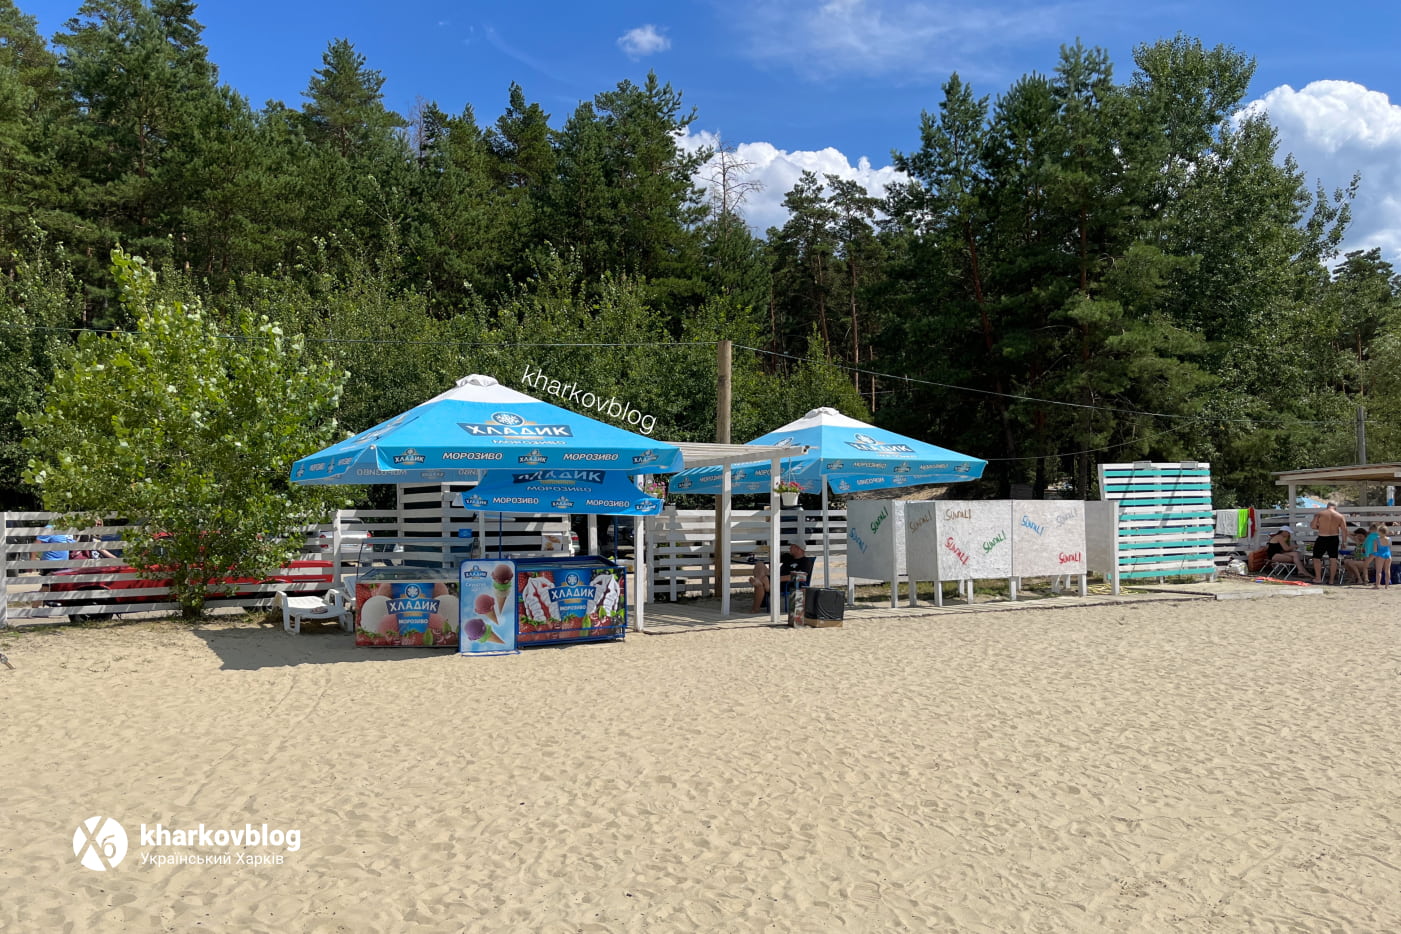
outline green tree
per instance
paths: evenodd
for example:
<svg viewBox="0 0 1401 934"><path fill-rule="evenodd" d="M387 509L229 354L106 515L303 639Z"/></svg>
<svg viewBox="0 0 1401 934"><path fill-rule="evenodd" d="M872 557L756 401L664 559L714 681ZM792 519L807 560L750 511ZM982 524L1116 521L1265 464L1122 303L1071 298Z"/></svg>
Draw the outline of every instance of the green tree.
<svg viewBox="0 0 1401 934"><path fill-rule="evenodd" d="M217 95L215 70L200 39L201 25L193 19L194 4L188 0L87 0L54 41L62 51L60 63L66 92L77 109L77 117L56 127L54 143L56 161L74 175L48 227L72 251L81 279L89 285L99 306L111 296L105 257L118 243L149 256L169 257L173 221L185 203L200 199L202 192L187 190L170 177L171 166L198 142L201 110Z"/></svg>
<svg viewBox="0 0 1401 934"><path fill-rule="evenodd" d="M574 250L591 278L611 270L645 279L658 299L658 305L676 319L700 304L696 227L705 213L693 175L709 156L708 151L688 153L681 149L676 138L695 118L694 111L683 111L682 95L651 72L642 87L627 80L576 109L557 138L558 178L547 194L546 233L559 251Z"/></svg>
<svg viewBox="0 0 1401 934"><path fill-rule="evenodd" d="M69 111L62 97L56 57L37 32L37 20L20 12L11 0L0 0L0 269L13 269L14 258L7 255L13 249L17 258L35 213L50 207L56 201L55 188L45 183L53 169L48 130Z"/></svg>
<svg viewBox="0 0 1401 934"><path fill-rule="evenodd" d="M0 356L6 363L0 370L0 508L35 508L38 504L33 490L21 481L28 456L22 447L26 433L20 421L21 415L41 409L46 391L72 341L68 329L80 324L84 297L60 251L51 251L41 234L32 229L25 250L14 257L13 275L0 280Z"/></svg>
<svg viewBox="0 0 1401 934"><path fill-rule="evenodd" d="M809 328L815 325L820 338L819 347L830 350L832 330L830 307L838 277L834 257L837 245L833 230L838 215L826 197L823 183L814 172L804 171L782 202L790 214L783 227L768 231L773 268L774 297L770 307L771 349L779 353L790 352L804 346Z"/></svg>
<svg viewBox="0 0 1401 934"><path fill-rule="evenodd" d="M187 619L199 616L209 595L221 591L220 579L265 575L298 549L297 529L323 515L333 493L289 485L290 462L335 440L340 374L331 366L308 361L302 340L288 337L266 319L244 314L224 323L206 315L200 303L161 299L156 278L141 259L116 251L112 262L120 297L137 323L133 332L84 336L56 375L44 408L21 418L28 432L26 480L41 491L46 509L89 519L111 510L142 523L126 553L142 573L172 580L171 588Z"/></svg>

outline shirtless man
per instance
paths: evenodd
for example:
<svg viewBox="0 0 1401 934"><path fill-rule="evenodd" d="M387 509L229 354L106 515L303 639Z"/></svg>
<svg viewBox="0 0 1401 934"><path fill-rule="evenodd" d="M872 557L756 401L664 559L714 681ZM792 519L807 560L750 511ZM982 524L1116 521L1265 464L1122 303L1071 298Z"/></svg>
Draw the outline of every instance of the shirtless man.
<svg viewBox="0 0 1401 934"><path fill-rule="evenodd" d="M1338 512L1334 502L1329 501L1325 509L1314 516L1311 526L1318 534L1313 546L1314 583L1323 583L1322 570L1326 559L1328 570L1327 580L1333 581L1336 564L1340 559L1339 549L1341 535L1347 530L1347 517Z"/></svg>

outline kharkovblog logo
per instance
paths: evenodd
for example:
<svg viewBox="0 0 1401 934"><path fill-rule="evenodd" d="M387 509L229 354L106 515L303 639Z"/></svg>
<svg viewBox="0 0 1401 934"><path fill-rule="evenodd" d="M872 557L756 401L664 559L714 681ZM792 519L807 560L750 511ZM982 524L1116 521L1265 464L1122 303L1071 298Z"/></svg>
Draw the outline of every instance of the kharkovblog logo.
<svg viewBox="0 0 1401 934"><path fill-rule="evenodd" d="M394 456L393 460L396 466L400 468L416 466L424 462L425 457L413 448L409 448L402 453Z"/></svg>
<svg viewBox="0 0 1401 934"><path fill-rule="evenodd" d="M560 438L573 436L570 426L561 424L553 425L531 423L518 414L510 412L497 412L492 415L490 423L458 423L461 428L469 434L478 437L525 438Z"/></svg>
<svg viewBox="0 0 1401 934"><path fill-rule="evenodd" d="M128 839L124 828L117 820L94 815L82 822L74 833L73 844L75 854L85 868L95 871L105 871L116 867L125 857L128 847Z"/></svg>
<svg viewBox="0 0 1401 934"><path fill-rule="evenodd" d="M881 442L870 436L863 433L856 433L852 440L845 443L858 450L870 453L905 454L914 454L914 450L908 445L896 442Z"/></svg>

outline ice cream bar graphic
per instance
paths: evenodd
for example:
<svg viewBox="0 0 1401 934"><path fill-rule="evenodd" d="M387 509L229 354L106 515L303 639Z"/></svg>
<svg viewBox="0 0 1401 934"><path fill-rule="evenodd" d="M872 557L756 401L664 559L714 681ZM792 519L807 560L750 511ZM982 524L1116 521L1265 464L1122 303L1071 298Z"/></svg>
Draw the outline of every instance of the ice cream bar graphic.
<svg viewBox="0 0 1401 934"><path fill-rule="evenodd" d="M555 609L549 598L549 592L551 588L551 581L541 577L534 577L529 580L522 590L521 597L524 617L542 622L557 617Z"/></svg>
<svg viewBox="0 0 1401 934"><path fill-rule="evenodd" d="M489 620L493 623L498 622L497 612L498 606L496 595L490 593L481 593L475 597L473 605L473 612Z"/></svg>
<svg viewBox="0 0 1401 934"><path fill-rule="evenodd" d="M592 579L591 584L594 592L593 596L589 601L588 610L590 614L610 615L616 611L620 595L620 589L617 577L611 574L599 574Z"/></svg>

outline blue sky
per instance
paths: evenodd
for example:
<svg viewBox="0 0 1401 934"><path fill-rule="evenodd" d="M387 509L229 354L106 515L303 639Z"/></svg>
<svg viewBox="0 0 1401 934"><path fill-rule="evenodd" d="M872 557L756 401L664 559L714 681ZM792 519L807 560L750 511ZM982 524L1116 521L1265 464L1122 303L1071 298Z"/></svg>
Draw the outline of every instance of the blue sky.
<svg viewBox="0 0 1401 934"><path fill-rule="evenodd" d="M699 111L692 135L704 142L718 135L737 146L765 187L745 208L758 230L783 220L779 202L803 168L858 178L875 190L891 178L890 151L915 149L920 111L937 107L940 83L955 69L980 93L995 96L1024 72L1054 69L1060 45L1079 40L1108 49L1121 81L1130 75L1132 47L1182 32L1212 45L1227 44L1258 59L1249 99L1266 108L1307 174L1331 187L1346 183L1354 170L1365 173L1349 247L1379 246L1401 265L1401 76L1396 50L1401 34L1401 3L1357 2L1333 9L1312 3L1229 0L1126 3L1106 0L955 2L943 0L702 0L698 2L477 2L473 0L208 0L195 13L222 78L258 105L271 98L296 106L329 41L347 37L385 77L386 104L405 113L421 98L454 112L470 102L483 124L500 116L512 80L560 123L577 104L625 79L640 81L652 68ZM16 0L49 37L77 10L78 0Z"/></svg>

